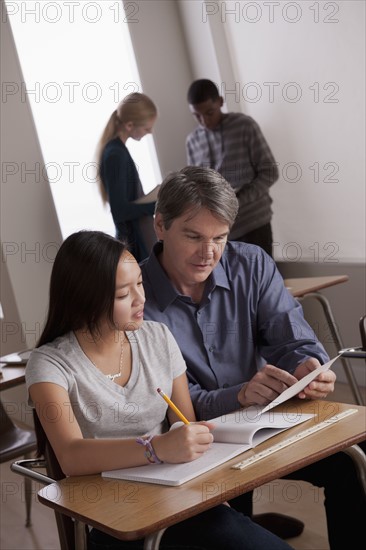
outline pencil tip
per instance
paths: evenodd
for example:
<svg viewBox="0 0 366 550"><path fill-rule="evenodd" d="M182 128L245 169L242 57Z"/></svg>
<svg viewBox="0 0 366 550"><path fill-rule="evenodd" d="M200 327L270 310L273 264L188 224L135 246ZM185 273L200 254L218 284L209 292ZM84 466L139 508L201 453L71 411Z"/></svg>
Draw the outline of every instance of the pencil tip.
<svg viewBox="0 0 366 550"><path fill-rule="evenodd" d="M159 392L160 394L161 390L160 388L159 388L157 388L157 392Z"/></svg>

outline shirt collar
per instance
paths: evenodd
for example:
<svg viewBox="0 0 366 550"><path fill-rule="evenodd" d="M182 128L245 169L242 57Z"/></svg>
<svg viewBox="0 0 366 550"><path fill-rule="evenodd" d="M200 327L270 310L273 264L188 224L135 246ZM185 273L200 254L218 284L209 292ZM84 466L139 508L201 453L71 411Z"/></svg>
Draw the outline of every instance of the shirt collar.
<svg viewBox="0 0 366 550"><path fill-rule="evenodd" d="M155 244L149 258L143 264L149 279L150 284L160 311L163 311L181 295L173 285L159 262L158 257L163 249L163 242L160 241ZM220 261L207 280L204 294L208 295L218 286L230 290L230 284L226 273ZM155 292L155 289L159 289L159 292Z"/></svg>
<svg viewBox="0 0 366 550"><path fill-rule="evenodd" d="M219 286L225 288L229 290L230 288L230 284L226 273L220 259L220 261L215 268L212 273L209 279L210 280L212 281L212 286L210 290L212 291L216 286ZM225 255L225 250L224 253Z"/></svg>

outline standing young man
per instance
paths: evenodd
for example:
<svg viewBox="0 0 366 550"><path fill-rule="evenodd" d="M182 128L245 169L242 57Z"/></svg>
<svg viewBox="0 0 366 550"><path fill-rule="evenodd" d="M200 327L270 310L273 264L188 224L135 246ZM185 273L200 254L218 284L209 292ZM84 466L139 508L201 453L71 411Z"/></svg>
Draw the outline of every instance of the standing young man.
<svg viewBox="0 0 366 550"><path fill-rule="evenodd" d="M187 138L186 143L187 161L189 165L212 168L220 173L231 185L236 192L239 203L239 210L237 218L230 232L229 240L243 241L260 246L271 256L273 242L271 225L272 211L269 190L278 178L278 169L271 151L257 123L250 117L241 113L223 113L222 108L224 101L220 95L217 87L211 80L201 79L193 82L188 90L187 99L192 113L199 125Z"/></svg>
<svg viewBox="0 0 366 550"><path fill-rule="evenodd" d="M238 206L234 191L221 175L213 170L190 166L167 177L161 186L156 204L155 229L159 240L149 258L141 264L146 298L144 318L165 323L174 335L186 361L191 396L198 418L207 420L253 404L264 405L273 400L288 387L329 359L325 350L304 318L300 304L288 292L274 262L260 247L239 242L228 242L227 238L236 217ZM331 549L357 548L363 534L365 498L352 461L345 453L338 453L296 472L289 477L303 480L324 488L329 540ZM299 398L322 399L334 390L335 373L330 370L321 374L299 394ZM243 495L230 502L233 507L248 514L248 496Z"/></svg>

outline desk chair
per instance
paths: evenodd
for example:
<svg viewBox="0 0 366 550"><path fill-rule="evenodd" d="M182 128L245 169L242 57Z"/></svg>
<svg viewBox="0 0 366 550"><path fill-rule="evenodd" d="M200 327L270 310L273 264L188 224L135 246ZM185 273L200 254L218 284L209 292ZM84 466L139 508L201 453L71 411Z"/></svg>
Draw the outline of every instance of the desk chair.
<svg viewBox="0 0 366 550"><path fill-rule="evenodd" d="M62 471L54 452L46 437L42 427L34 410L33 413L36 435L34 448L38 450L38 454L42 454L43 458L37 458L20 460L16 461L11 464L11 470L24 476L29 483L34 480L45 485L48 485L66 477ZM87 548L86 537L86 525L65 515L55 511L55 516L58 532L60 542L61 550L84 550ZM35 470L45 468L47 476Z"/></svg>
<svg viewBox="0 0 366 550"><path fill-rule="evenodd" d="M360 318L359 323L359 328L361 339L362 345L357 347L340 349L339 353L344 357L351 358L362 358L366 360L366 314Z"/></svg>
<svg viewBox="0 0 366 550"><path fill-rule="evenodd" d="M30 457L36 449L37 445L35 430L20 422L12 421L5 410L0 400L0 464L21 456ZM31 526L31 508L32 484L31 479L25 477L24 482L26 513L26 527Z"/></svg>
<svg viewBox="0 0 366 550"><path fill-rule="evenodd" d="M11 470L24 476L30 483L32 479L46 485L53 483L66 477L63 472L43 429L39 421L37 414L33 410L33 414L37 437L37 444L38 454L42 454L43 458L25 459L16 461L12 463ZM60 542L61 550L87 550L87 526L75 518L70 517L55 511L55 516ZM161 539L165 529L161 530L145 538L144 545L144 550L158 550ZM45 468L47 475L46 475L35 470Z"/></svg>
<svg viewBox="0 0 366 550"><path fill-rule="evenodd" d="M366 362L366 314L360 318L359 323L359 328L361 339L361 346L340 349L338 353L344 358L353 359L355 358L360 359L364 359ZM363 404L361 399L361 403L356 404Z"/></svg>
<svg viewBox="0 0 366 550"><path fill-rule="evenodd" d="M344 452L350 456L354 462L360 481L362 485L366 497L366 461L365 454L359 446L358 444L344 450ZM364 359L366 363L366 314L359 319L359 328L361 339L361 346L350 348L345 348L338 351L343 357Z"/></svg>
<svg viewBox="0 0 366 550"><path fill-rule="evenodd" d="M359 324L360 336L361 336L362 348L365 352L366 350L366 315L364 315L364 316L360 318Z"/></svg>
<svg viewBox="0 0 366 550"><path fill-rule="evenodd" d="M300 302L309 299L315 299L322 306L324 314L334 342L338 348L343 348L343 342L330 306L328 299L323 295L317 292L306 293L303 297L298 298ZM340 359L346 375L348 383L355 399L355 403L359 405L364 405L363 400L351 365L348 360L348 356L342 353Z"/></svg>

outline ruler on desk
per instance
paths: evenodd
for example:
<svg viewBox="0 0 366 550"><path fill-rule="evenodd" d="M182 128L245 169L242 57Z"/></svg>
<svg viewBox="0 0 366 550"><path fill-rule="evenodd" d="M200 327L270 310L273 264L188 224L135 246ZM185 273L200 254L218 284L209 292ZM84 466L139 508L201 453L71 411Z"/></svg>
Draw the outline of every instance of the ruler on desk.
<svg viewBox="0 0 366 550"><path fill-rule="evenodd" d="M294 436L288 438L279 443L272 446L250 457L239 462L231 467L233 469L243 469L272 454L277 451L282 449L302 439L327 427L350 415L357 413L359 409L348 409L333 416L328 419L318 423Z"/></svg>

